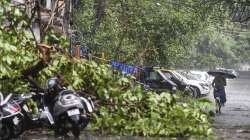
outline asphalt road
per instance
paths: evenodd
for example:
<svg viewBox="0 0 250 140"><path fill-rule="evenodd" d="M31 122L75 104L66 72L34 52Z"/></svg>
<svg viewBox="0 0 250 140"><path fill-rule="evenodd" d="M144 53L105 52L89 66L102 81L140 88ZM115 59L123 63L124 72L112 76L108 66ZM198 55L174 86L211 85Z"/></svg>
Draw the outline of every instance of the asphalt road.
<svg viewBox="0 0 250 140"><path fill-rule="evenodd" d="M250 72L240 72L240 77L237 79L232 80L228 80L227 87L226 86L227 101L225 105L226 106L222 108L222 114L217 115L215 116L213 125L215 129L213 130L216 132L220 139L227 139L245 140L250 139ZM212 94L210 94L210 98L212 99Z"/></svg>

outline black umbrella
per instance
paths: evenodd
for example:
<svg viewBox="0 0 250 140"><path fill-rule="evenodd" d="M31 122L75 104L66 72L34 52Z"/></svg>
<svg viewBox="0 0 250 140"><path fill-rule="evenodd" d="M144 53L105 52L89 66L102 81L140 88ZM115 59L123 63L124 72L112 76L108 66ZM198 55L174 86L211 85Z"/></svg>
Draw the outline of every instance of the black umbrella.
<svg viewBox="0 0 250 140"><path fill-rule="evenodd" d="M225 77L225 78L234 79L232 78L237 78L237 75L236 75L230 71L222 70L211 70L207 72L208 74L214 76L221 75Z"/></svg>

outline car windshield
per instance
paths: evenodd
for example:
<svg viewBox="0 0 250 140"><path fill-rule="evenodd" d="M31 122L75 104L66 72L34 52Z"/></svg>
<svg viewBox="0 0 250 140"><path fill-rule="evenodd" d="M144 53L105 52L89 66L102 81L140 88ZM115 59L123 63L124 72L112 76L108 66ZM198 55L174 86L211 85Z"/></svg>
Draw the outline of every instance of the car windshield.
<svg viewBox="0 0 250 140"><path fill-rule="evenodd" d="M179 72L171 71L172 72L166 71L162 71L162 72L164 75L164 77L168 78L168 79L176 81L177 80L178 81L181 83L186 85L187 84L186 81L187 79L183 76L178 73ZM176 80L174 80L175 78Z"/></svg>
<svg viewBox="0 0 250 140"><path fill-rule="evenodd" d="M168 72L162 71L164 72L162 72L167 79L171 79L172 77L172 75Z"/></svg>
<svg viewBox="0 0 250 140"><path fill-rule="evenodd" d="M162 71L162 72L167 79L172 79L174 77L178 79L180 81L182 81L181 78L178 77L167 71Z"/></svg>
<svg viewBox="0 0 250 140"><path fill-rule="evenodd" d="M182 81L186 81L188 79L186 77L175 71L173 71L173 73L176 77Z"/></svg>
<svg viewBox="0 0 250 140"><path fill-rule="evenodd" d="M197 80L202 79L202 76L199 74L189 73L188 75L187 73L187 78L191 80Z"/></svg>

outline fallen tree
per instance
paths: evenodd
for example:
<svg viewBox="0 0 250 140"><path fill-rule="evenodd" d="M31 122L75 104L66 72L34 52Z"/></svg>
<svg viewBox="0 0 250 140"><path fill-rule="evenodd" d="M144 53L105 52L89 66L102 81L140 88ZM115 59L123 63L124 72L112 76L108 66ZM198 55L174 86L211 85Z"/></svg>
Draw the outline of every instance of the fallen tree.
<svg viewBox="0 0 250 140"><path fill-rule="evenodd" d="M0 2L0 6L3 7L0 11L0 22L3 26L6 16L5 12L9 13L11 22L8 28L1 26L0 31L0 78L5 79L0 84L0 90L7 93L16 91L20 93L29 91L28 82L25 80L30 78L36 82L40 86L50 77L59 74L64 76L64 85L77 91L84 92L96 97L99 112L94 115L94 120L92 124L92 130L99 131L103 134L129 135L152 136L190 136L194 135L201 136L211 136L211 130L208 115L192 103L176 103L176 97L168 93L163 93L159 95L153 92L145 92L141 86L132 86L130 78L119 73L115 74L113 70L107 64L98 64L92 61L86 61L73 58L66 54L58 53L58 51L53 52L45 46L37 44L31 33L26 31L28 24L26 17L20 10L13 7L5 0ZM58 37L58 43L62 47L67 44L65 38ZM53 33L48 32L44 42L49 42Z"/></svg>

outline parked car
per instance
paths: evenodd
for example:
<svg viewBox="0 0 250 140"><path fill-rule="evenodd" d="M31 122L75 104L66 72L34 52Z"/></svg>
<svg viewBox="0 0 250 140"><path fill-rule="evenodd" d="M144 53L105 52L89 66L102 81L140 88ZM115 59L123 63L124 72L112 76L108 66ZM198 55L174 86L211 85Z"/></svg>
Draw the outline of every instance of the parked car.
<svg viewBox="0 0 250 140"><path fill-rule="evenodd" d="M161 73L165 79L168 79L174 82L177 86L179 90L184 91L184 93L194 98L197 98L199 93L197 91L194 87L191 86L178 75L174 74L176 73L171 72L168 70L167 70L161 69L163 70L158 70L160 74Z"/></svg>
<svg viewBox="0 0 250 140"><path fill-rule="evenodd" d="M147 70L141 80L141 82L145 83L147 86L147 88L149 88L153 89L157 91L168 90L172 92L173 92L177 89L194 98L196 98L198 94L194 88L189 85L184 81L180 78L172 73L166 73L167 70L166 70L159 68L152 68Z"/></svg>
<svg viewBox="0 0 250 140"><path fill-rule="evenodd" d="M167 70L169 71L164 71L170 73L171 73L175 75L181 79L183 81L193 88L197 92L198 96L204 96L210 93L211 88L210 88L209 84L203 81L195 79L185 77L184 75L179 73L180 72L174 71Z"/></svg>
<svg viewBox="0 0 250 140"><path fill-rule="evenodd" d="M211 86L213 79L214 78L207 73L208 72L202 71L198 71L190 70L192 71L187 71L183 73L186 74L187 77L191 79L204 81L205 82Z"/></svg>
<svg viewBox="0 0 250 140"><path fill-rule="evenodd" d="M172 81L168 79L165 78L163 74L159 72L159 71L152 68L148 68L146 69L148 70L144 71L143 76L140 77L140 82L145 84L145 86L148 90L149 88L157 91L158 92L167 91L165 90L169 91L173 91L172 92L176 90L177 89L177 85Z"/></svg>

